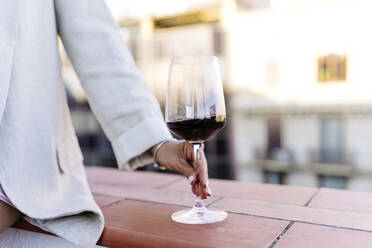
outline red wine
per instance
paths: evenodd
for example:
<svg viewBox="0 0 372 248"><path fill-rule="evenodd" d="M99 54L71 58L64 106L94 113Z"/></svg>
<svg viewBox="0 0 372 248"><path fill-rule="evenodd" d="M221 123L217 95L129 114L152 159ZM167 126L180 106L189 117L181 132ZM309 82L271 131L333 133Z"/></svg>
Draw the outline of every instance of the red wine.
<svg viewBox="0 0 372 248"><path fill-rule="evenodd" d="M206 140L217 132L224 127L225 123L225 119L221 120L221 118L217 118L215 116L210 118L196 119L191 119L179 120L171 122L167 122L167 125L171 132L188 141L195 142L202 142Z"/></svg>

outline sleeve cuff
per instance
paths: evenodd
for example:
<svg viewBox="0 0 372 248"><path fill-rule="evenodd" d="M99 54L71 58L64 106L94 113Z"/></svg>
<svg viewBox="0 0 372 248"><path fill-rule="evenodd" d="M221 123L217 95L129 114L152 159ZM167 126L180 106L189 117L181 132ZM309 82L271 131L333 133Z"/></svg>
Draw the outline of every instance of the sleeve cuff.
<svg viewBox="0 0 372 248"><path fill-rule="evenodd" d="M166 125L162 119L156 118L150 118L144 120L135 126L130 129L126 131L113 141L111 142L112 146L118 165L119 169L131 171L143 166L149 164L153 161L153 157L150 148L165 139L171 139L172 137Z"/></svg>

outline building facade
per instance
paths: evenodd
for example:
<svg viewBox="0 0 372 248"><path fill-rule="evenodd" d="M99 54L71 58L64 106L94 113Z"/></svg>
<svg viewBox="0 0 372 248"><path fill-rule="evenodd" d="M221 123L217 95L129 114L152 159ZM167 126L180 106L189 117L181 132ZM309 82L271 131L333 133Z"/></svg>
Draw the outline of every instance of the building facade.
<svg viewBox="0 0 372 248"><path fill-rule="evenodd" d="M172 57L192 54L213 55L219 58L226 96L228 125L222 133L207 143L206 150L212 178L233 178L244 181L341 188L372 191L372 153L369 145L372 138L372 75L369 71L369 61L372 56L372 36L368 32L371 21L372 3L360 0L221 0L202 5L196 5L181 13L158 16L147 15L132 19L118 19L123 37L146 81L164 107L169 68ZM88 125L77 114L74 118L81 131ZM67 63L65 73L67 81L76 81ZM92 124L94 131L99 134L99 127ZM75 89L79 99L81 90Z"/></svg>
<svg viewBox="0 0 372 248"><path fill-rule="evenodd" d="M372 154L369 146L372 136L372 98L371 75L367 69L372 52L371 46L372 36L365 31L371 18L369 14L372 5L364 1L279 1L273 1L270 8L258 11L237 12L231 21L231 27L229 35L230 56L229 63L230 80L236 89L232 103L233 115L234 160L237 178L241 180L298 185L343 188L366 191L372 191Z"/></svg>

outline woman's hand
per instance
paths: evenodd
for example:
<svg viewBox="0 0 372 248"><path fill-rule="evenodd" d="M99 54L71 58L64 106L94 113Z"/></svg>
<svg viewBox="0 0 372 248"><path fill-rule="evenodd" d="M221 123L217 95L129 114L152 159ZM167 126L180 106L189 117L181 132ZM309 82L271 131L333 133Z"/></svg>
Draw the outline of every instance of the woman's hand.
<svg viewBox="0 0 372 248"><path fill-rule="evenodd" d="M207 163L204 152L204 145L202 145L202 149L200 150L199 159L198 161L194 161L193 150L193 145L185 141L179 141L170 141L161 146L157 154L157 160L160 165L165 167L170 170L175 171L184 175L189 181L192 188L192 192L203 199L205 199L209 196L211 196L211 191L208 185L208 172ZM154 147L152 150L154 151Z"/></svg>

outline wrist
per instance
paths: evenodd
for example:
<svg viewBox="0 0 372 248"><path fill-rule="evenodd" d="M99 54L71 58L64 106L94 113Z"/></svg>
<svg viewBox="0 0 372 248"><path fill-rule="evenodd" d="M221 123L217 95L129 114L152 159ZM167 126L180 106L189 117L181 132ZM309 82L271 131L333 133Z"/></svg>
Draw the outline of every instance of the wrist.
<svg viewBox="0 0 372 248"><path fill-rule="evenodd" d="M166 143L170 141L170 139L165 139L151 147L150 149L155 160L155 155L157 155L157 153L161 146L162 146Z"/></svg>
<svg viewBox="0 0 372 248"><path fill-rule="evenodd" d="M150 148L151 152L154 158L156 148L160 143L160 142L156 144Z"/></svg>
<svg viewBox="0 0 372 248"><path fill-rule="evenodd" d="M151 148L151 151L153 155L154 163L154 167L159 167L161 169L165 169L165 167L159 165L158 156L159 151L163 145L164 145L172 140L173 139L166 139L162 141L155 145Z"/></svg>

